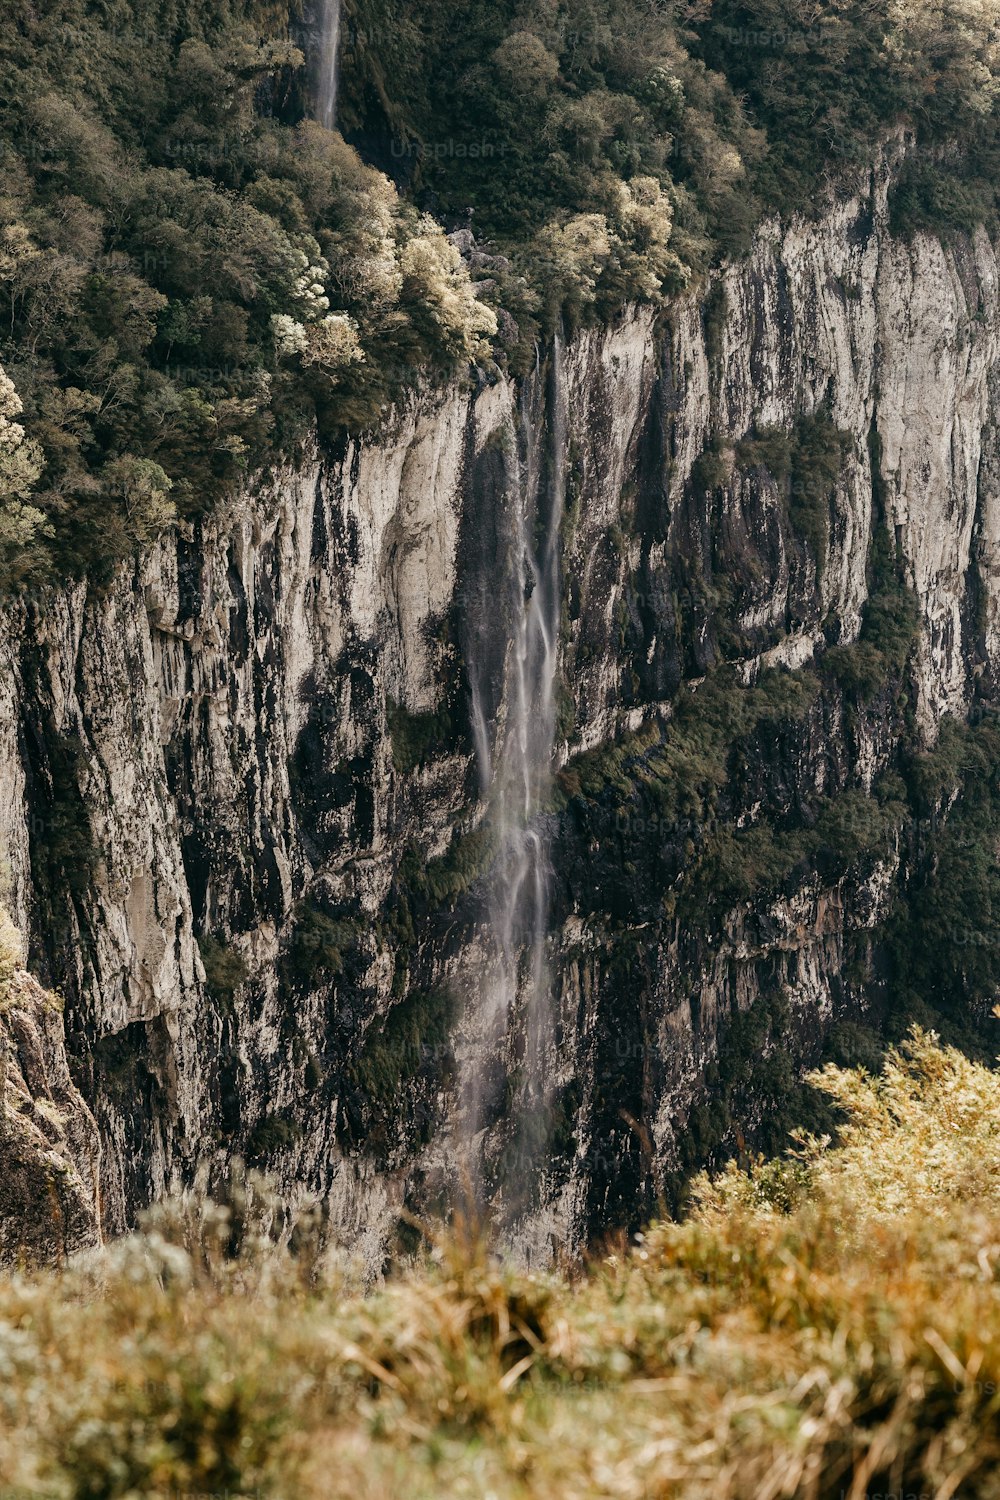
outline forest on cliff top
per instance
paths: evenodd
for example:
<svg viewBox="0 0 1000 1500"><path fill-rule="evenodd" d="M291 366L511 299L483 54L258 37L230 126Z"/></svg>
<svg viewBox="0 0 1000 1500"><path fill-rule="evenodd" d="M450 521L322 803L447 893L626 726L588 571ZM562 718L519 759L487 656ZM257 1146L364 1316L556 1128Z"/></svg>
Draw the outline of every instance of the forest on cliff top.
<svg viewBox="0 0 1000 1500"><path fill-rule="evenodd" d="M300 0L10 0L0 39L0 587L7 591L85 575L96 585L175 518L190 519L231 495L249 476L291 459L317 428L326 441L376 425L391 402L413 384L528 364L536 338L555 324L611 316L629 299L665 304L723 255L740 252L764 212L807 210L874 164L887 131L903 125L919 143L896 188L897 227L967 230L994 217L997 170L997 8L993 0L805 4L800 1L539 0L532 2L344 0L340 131L327 131L311 120L309 53L316 17Z"/></svg>

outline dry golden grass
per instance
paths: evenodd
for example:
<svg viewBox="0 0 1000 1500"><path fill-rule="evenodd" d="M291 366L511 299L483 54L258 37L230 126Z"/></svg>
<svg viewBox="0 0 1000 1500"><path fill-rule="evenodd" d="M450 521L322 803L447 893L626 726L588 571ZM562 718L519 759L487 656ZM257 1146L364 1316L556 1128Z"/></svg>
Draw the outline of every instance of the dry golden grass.
<svg viewBox="0 0 1000 1500"><path fill-rule="evenodd" d="M1000 1088L995 1075L918 1033L878 1079L828 1070L821 1083L842 1102L850 1121L837 1148L804 1139L793 1158L699 1183L695 1211L685 1223L655 1225L640 1244L590 1265L576 1277L523 1274L497 1265L476 1236L454 1232L423 1262L367 1296L330 1271L321 1280L251 1236L236 1261L222 1254L230 1222L214 1208L199 1222L176 1207L155 1217L143 1235L59 1274L15 1277L0 1285L0 1482L5 1494L87 1497L257 1493L300 1500L448 1497L739 1497L1000 1496Z"/></svg>

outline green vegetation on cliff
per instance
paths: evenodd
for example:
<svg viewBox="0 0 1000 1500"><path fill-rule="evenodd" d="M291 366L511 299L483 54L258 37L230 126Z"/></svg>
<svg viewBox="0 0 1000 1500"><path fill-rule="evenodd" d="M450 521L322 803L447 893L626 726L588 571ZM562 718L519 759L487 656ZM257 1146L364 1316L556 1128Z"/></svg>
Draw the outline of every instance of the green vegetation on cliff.
<svg viewBox="0 0 1000 1500"><path fill-rule="evenodd" d="M934 1019L934 1026L954 1028L954 1037L968 1049L981 1053L984 1046L984 1023L989 1021L995 1000L1000 944L1000 865L997 858L997 830L1000 825L1000 726L993 711L969 726L946 718L934 750L912 757L903 767L912 811L911 837L914 872L906 900L898 905L886 935L893 966L893 995L897 1012L911 1018Z"/></svg>
<svg viewBox="0 0 1000 1500"><path fill-rule="evenodd" d="M870 167L879 142L892 128L905 127L923 148L910 162L897 197L897 228L967 228L995 217L1000 143L997 126L997 6L990 0L838 0L833 4L805 6L798 0L711 0L693 5L696 52L709 67L721 71L744 102L749 118L766 132L767 148L755 167L754 183L763 203L786 211L800 209L818 185Z"/></svg>
<svg viewBox="0 0 1000 1500"><path fill-rule="evenodd" d="M996 6L976 0L847 0L810 8L795 0L681 0L652 5L636 0L469 0L458 6L439 0L403 6L388 0L345 0L349 19L340 107L344 129L381 144L386 160L437 213L458 223L471 209L473 228L505 245L516 245L550 308L568 287L575 301L613 305L633 280L627 213L636 182L656 184L672 227L661 270L674 285L716 250L737 251L765 210L807 211L832 182L871 168L887 132L903 126L925 146L907 190L927 221L967 226L993 215L998 177ZM612 249L595 252L594 218ZM937 162L931 152L948 147L951 159ZM639 248L649 262L652 241L647 237Z"/></svg>
<svg viewBox="0 0 1000 1500"><path fill-rule="evenodd" d="M499 1265L476 1235L453 1231L369 1296L353 1290L343 1262L316 1258L310 1234L298 1232L291 1253L274 1249L259 1230L268 1206L237 1190L231 1210L160 1210L142 1234L55 1276L33 1275L0 1282L0 1345L5 1365L0 1480L9 1494L71 1500L179 1493L314 1497L495 1496L502 1500L558 1495L744 1500L781 1494L819 1499L905 1492L994 1500L1000 1463L996 1398L1000 1386L999 1173L1000 1101L995 1074L917 1033L876 1075L828 1068L814 1080L846 1117L838 1145L803 1138L791 1156L700 1181L691 1217L606 1248L573 1274L519 1272Z"/></svg>
<svg viewBox="0 0 1000 1500"><path fill-rule="evenodd" d="M316 7L293 0L49 0L11 0L0 42L0 589L85 573L98 583L174 518L192 518L230 494L248 474L291 459L317 422L325 437L374 425L390 400L419 377L449 377L472 361L526 364L535 337L561 314L571 322L615 312L626 299L664 301L723 252L740 249L766 208L809 209L827 180L871 165L889 128L904 124L925 146L906 168L896 199L900 225L971 224L993 217L997 159L994 7L970 0L875 1L824 7L808 22L795 0L647 5L637 0L562 0L558 3L344 0L340 124L358 149L310 121L307 47ZM465 262L443 231L471 226L481 248L464 241ZM796 518L807 538L817 530L807 497Z"/></svg>
<svg viewBox="0 0 1000 1500"><path fill-rule="evenodd" d="M405 201L336 134L317 127L287 101L304 60L288 40L288 7L214 0L170 12L149 0L92 5L66 0L41 8L16 0L0 38L0 377L0 583L85 571L98 581L174 517L192 517L225 495L250 471L291 458L316 419L327 433L375 422L390 394L427 367L448 371L488 352L495 316L476 299L461 260L436 223Z"/></svg>

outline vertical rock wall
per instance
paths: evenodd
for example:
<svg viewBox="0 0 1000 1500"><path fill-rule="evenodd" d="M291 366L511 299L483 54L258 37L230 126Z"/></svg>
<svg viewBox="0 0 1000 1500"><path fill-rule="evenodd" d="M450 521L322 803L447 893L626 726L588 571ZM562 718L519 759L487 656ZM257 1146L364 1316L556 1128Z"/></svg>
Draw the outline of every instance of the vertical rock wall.
<svg viewBox="0 0 1000 1500"><path fill-rule="evenodd" d="M482 901L471 840L483 815L469 734L466 662L474 651L498 711L508 622L498 581L508 563L517 388L505 380L426 396L392 418L382 433L247 494L229 513L168 537L100 598L84 588L10 608L0 623L0 846L10 907L32 935L36 969L64 988L73 1069L101 1124L104 1226L119 1232L150 1197L246 1154L275 1173L289 1200L321 1195L337 1228L374 1255L399 1206L440 1163L454 1051L467 1032L441 998L473 995L482 959ZM993 404L1000 340L996 253L984 233L949 249L929 237L899 244L887 231L887 174L876 173L866 191L814 223L765 224L747 259L721 272L708 299L683 298L661 313L632 308L612 328L577 333L567 349L569 476L563 551L561 762L671 718L678 691L720 664L748 685L775 665L797 670L858 635L869 590L874 529L885 524L920 610L911 710L924 738L993 682L1000 615L1000 469ZM735 1019L780 994L788 1057L808 1061L836 1010L853 1001L843 975L845 944L878 922L897 871L895 855L835 877L812 869L793 893L734 909L709 938L670 913L683 833L633 809L625 820L567 797L553 818L558 1044L550 1065L566 1123L529 1237L539 1248L629 1215L683 1159L691 1112L707 1101ZM870 786L891 758L898 727L891 708L848 722L841 696L830 692L731 774L725 811L735 827L752 827L757 809ZM744 445L822 412L844 438L843 462L826 512L822 561L794 527L781 481ZM209 978L195 937L215 943ZM218 953L236 964L220 981Z"/></svg>

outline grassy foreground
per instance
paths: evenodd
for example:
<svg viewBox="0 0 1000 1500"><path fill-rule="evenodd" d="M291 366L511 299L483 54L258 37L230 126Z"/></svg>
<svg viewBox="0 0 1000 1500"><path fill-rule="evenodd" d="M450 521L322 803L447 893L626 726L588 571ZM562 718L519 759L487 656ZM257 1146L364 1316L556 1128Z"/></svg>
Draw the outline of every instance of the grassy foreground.
<svg viewBox="0 0 1000 1500"><path fill-rule="evenodd" d="M82 1497L248 1494L287 1497L707 1497L1000 1496L1000 1085L995 1075L918 1032L878 1078L830 1069L819 1076L850 1120L836 1149L803 1140L794 1158L701 1183L688 1221L656 1226L636 1245L595 1262L577 1276L519 1274L496 1266L480 1246L454 1236L427 1260L366 1297L329 1269L318 1284L308 1256L283 1257L248 1235L239 1258L222 1254L233 1224L224 1212L162 1214L139 1236L83 1265L0 1283L0 1492Z"/></svg>

